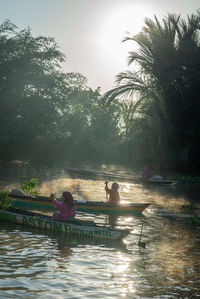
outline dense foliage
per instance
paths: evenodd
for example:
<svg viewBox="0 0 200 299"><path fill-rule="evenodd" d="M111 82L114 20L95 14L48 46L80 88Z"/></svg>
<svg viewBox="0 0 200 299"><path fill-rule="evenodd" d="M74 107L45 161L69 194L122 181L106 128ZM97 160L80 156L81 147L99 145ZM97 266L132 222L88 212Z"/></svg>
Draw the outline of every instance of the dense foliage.
<svg viewBox="0 0 200 299"><path fill-rule="evenodd" d="M10 198L9 197L9 192L7 191L0 191L0 209L4 210L7 209L12 206L12 204L13 200Z"/></svg>
<svg viewBox="0 0 200 299"><path fill-rule="evenodd" d="M145 25L142 31L133 37L129 36L124 39L124 41L130 40L137 43L139 47L138 52L133 51L129 53L129 65L137 64L137 71L129 71L121 73L117 76L117 87L106 93L105 97L105 101L107 105L117 98L134 98L134 103L132 119L128 126L129 133L126 142L123 146L129 161L144 163L148 163L153 166L157 166L162 168L188 171L193 170L198 170L200 165L200 102L199 98L200 92L200 39L199 35L200 25L200 14L198 11L197 14L189 16L186 21L175 15L169 15L160 22L156 17L154 21L150 19L145 19Z"/></svg>
<svg viewBox="0 0 200 299"><path fill-rule="evenodd" d="M26 194L33 195L31 196L36 196L36 197L40 195L40 191L39 190L35 190L38 186L37 187L38 183L38 179L34 178L31 178L31 179L27 181L21 182L20 187L19 189L25 193Z"/></svg>
<svg viewBox="0 0 200 299"><path fill-rule="evenodd" d="M65 58L59 49L53 38L40 36L33 37L29 28L20 31L10 21L6 21L0 27L0 149L0 159L4 161L17 160L27 160L33 163L44 164L58 163L60 161L83 162L108 160L113 156L117 142L118 131L117 124L118 123L115 104L106 109L101 104L100 88L94 91L87 86L87 79L80 73L62 73L61 64ZM112 143L112 152L110 149Z"/></svg>
<svg viewBox="0 0 200 299"><path fill-rule="evenodd" d="M56 164L60 162L64 165L79 163L122 163L134 168L145 164L167 170L190 171L198 170L200 165L200 103L199 99L200 89L200 15L197 11L197 15L190 15L186 21L175 15L169 15L160 22L155 16L155 20L145 19L145 25L138 35L125 37L124 41L132 41L138 44L139 49L129 53L129 66L134 65L135 71L128 71L121 73L117 76L117 86L102 97L100 88L93 90L87 86L87 79L82 74L73 72L65 73L61 70L61 65L65 58L53 38L40 36L33 37L30 29L19 30L16 26L9 21L5 21L0 27L0 161L25 160L35 164Z"/></svg>

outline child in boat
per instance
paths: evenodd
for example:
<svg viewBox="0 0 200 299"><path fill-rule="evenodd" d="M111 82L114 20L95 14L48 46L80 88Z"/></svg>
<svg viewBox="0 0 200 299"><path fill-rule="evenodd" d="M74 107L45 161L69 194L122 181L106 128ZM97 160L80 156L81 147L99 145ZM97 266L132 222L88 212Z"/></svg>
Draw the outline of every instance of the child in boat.
<svg viewBox="0 0 200 299"><path fill-rule="evenodd" d="M58 209L58 211L53 213L53 220L65 220L69 218L75 217L76 213L76 211L74 199L71 193L67 191L64 191L62 195L62 201L57 201L55 195L53 194L50 195L50 199L54 200L53 201L54 207Z"/></svg>
<svg viewBox="0 0 200 299"><path fill-rule="evenodd" d="M151 173L148 167L146 166L144 166L144 169L142 173L142 177L146 179L151 177Z"/></svg>
<svg viewBox="0 0 200 299"><path fill-rule="evenodd" d="M120 197L118 191L119 187L118 183L114 182L112 185L111 189L108 188L108 182L105 182L105 188L106 194L109 194L109 198L108 201L109 203L113 203L118 204L120 201Z"/></svg>

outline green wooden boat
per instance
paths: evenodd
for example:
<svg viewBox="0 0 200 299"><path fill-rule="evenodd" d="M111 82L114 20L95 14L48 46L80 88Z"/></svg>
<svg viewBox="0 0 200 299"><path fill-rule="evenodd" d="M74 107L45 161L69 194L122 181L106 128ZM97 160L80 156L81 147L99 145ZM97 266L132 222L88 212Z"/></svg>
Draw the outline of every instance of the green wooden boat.
<svg viewBox="0 0 200 299"><path fill-rule="evenodd" d="M115 240L121 240L127 236L131 231L127 229L115 229L104 226L97 225L92 221L86 221L77 219L73 219L64 221L54 221L52 218L42 214L29 212L30 211L26 211L15 209L11 209L9 210L0 210L0 220L32 227L37 228L43 229L45 231L49 231L55 233L64 233L68 235L71 234L77 235L83 237L87 237L104 239Z"/></svg>
<svg viewBox="0 0 200 299"><path fill-rule="evenodd" d="M141 213L151 204L149 203L132 203L116 204L112 204L105 202L100 202L81 200L76 200L75 202L77 211L83 212L100 213L105 214L128 215L141 215ZM13 205L18 207L27 208L33 208L37 209L44 208L48 210L52 210L55 208L54 207L51 200L47 197L43 196L34 197L19 195L15 195L11 193L10 196L14 198Z"/></svg>

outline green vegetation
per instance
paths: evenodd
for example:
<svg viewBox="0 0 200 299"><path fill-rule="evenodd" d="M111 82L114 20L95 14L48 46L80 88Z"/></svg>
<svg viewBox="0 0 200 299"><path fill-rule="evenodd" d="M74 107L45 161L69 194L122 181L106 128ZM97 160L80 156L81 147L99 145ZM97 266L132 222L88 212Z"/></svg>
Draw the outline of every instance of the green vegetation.
<svg viewBox="0 0 200 299"><path fill-rule="evenodd" d="M186 210L191 212L192 211L196 210L197 208L195 205L191 204L184 204L182 207L182 209Z"/></svg>
<svg viewBox="0 0 200 299"><path fill-rule="evenodd" d="M128 136L124 145L125 156L133 161L137 158L140 162L144 161L150 165L163 169L177 171L183 171L198 170L200 165L200 154L199 150L200 144L200 103L199 99L200 89L200 40L199 36L200 24L200 11L196 15L188 16L187 21L183 20L180 16L170 14L160 22L155 16L155 20L146 19L144 28L138 35L125 37L124 41L132 41L138 44L139 48L137 52L133 51L129 53L129 66L136 62L138 69L137 71L129 71L121 73L117 76L117 87L107 92L104 99L107 105L122 96L126 99L134 98L134 105Z"/></svg>
<svg viewBox="0 0 200 299"><path fill-rule="evenodd" d="M176 175L170 176L170 178L174 180L178 180L179 182L190 183L200 183L200 177L198 176L181 175L178 174Z"/></svg>
<svg viewBox="0 0 200 299"><path fill-rule="evenodd" d="M87 80L81 73L63 73L60 66L65 58L52 38L40 36L33 37L29 28L19 31L12 22L6 21L0 27L0 125L0 156L3 161L24 160L36 165L50 165L65 161L70 161L74 163L95 161L99 162L112 160L116 155L119 136L117 104L112 104L108 109L103 107L101 101L100 88L94 91L87 86Z"/></svg>
<svg viewBox="0 0 200 299"><path fill-rule="evenodd" d="M188 223L196 227L197 225L198 227L200 223L200 219L198 215L194 215L196 216L191 217L188 219Z"/></svg>
<svg viewBox="0 0 200 299"><path fill-rule="evenodd" d="M38 179L34 178L31 178L30 180L22 182L20 185L20 190L22 190L25 194L29 194L34 196L38 196L40 195L40 191L39 190L35 190L33 189L37 188Z"/></svg>
<svg viewBox="0 0 200 299"><path fill-rule="evenodd" d="M12 200L13 199L9 198L9 192L7 191L0 191L0 209L5 210L3 209L7 209L12 206Z"/></svg>
<svg viewBox="0 0 200 299"><path fill-rule="evenodd" d="M15 160L28 161L32 164L47 165L68 164L111 163L126 165L133 168L141 168L146 164L153 168L179 173L198 173L200 165L200 103L199 99L200 89L200 13L198 12L184 20L179 16L169 14L160 22L155 16L155 20L145 19L145 25L139 34L125 37L124 41L132 41L138 44L139 49L129 53L129 65L137 64L137 71L127 71L117 75L116 87L102 96L100 88L93 90L87 85L87 80L81 73L62 73L61 64L65 59L53 38L40 36L34 38L29 28L20 30L9 21L5 21L0 27L0 154L2 162Z"/></svg>
<svg viewBox="0 0 200 299"><path fill-rule="evenodd" d="M192 225L197 226L200 224L200 215L197 213L198 209L195 205L191 204L184 204L182 207L186 213L190 213L193 215L187 219L187 222Z"/></svg>

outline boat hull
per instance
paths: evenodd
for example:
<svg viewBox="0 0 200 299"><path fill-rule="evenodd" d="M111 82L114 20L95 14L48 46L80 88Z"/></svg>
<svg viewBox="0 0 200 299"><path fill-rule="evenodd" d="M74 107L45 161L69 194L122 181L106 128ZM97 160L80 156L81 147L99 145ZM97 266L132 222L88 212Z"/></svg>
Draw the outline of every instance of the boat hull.
<svg viewBox="0 0 200 299"><path fill-rule="evenodd" d="M76 208L77 211L82 212L100 213L107 214L130 215L134 214L135 215L140 214L151 204L149 203L139 203L115 204L110 204L105 202L101 202L83 201L76 200L75 202ZM13 202L14 206L18 206L26 208L39 208L37 209L44 208L50 210L54 210L54 207L52 203L49 199L48 197L44 197L40 196L36 198L24 196L18 196L10 195L16 199Z"/></svg>
<svg viewBox="0 0 200 299"><path fill-rule="evenodd" d="M79 203L76 203L77 209L77 211L88 212L93 212L105 214L110 214L129 215L138 215L142 213L150 204L149 203L145 204L146 203L122 204L118 205L98 202L91 202L83 204Z"/></svg>
<svg viewBox="0 0 200 299"><path fill-rule="evenodd" d="M45 231L49 231L55 233L61 233L78 235L78 236L104 239L115 240L120 240L126 237L130 232L129 230L115 229L110 228L102 226L93 225L89 226L84 225L76 224L66 221L55 221L50 217L45 216L41 214L32 213L28 213L30 214L19 212L21 213L10 211L4 210L0 210L0 220L32 227L37 228L43 229Z"/></svg>
<svg viewBox="0 0 200 299"><path fill-rule="evenodd" d="M178 181L167 179L153 179L149 178L151 179L143 179L143 183L151 184L155 184L155 185L159 184L164 185L174 185L178 183Z"/></svg>

